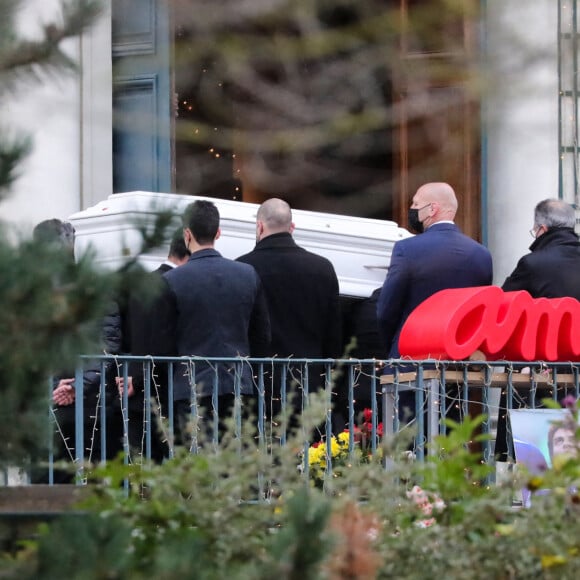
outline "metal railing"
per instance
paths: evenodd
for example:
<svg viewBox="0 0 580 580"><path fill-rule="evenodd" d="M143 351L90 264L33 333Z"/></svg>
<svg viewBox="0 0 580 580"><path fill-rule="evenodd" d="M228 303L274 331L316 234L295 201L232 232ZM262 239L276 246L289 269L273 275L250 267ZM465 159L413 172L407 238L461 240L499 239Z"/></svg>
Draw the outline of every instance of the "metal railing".
<svg viewBox="0 0 580 580"><path fill-rule="evenodd" d="M307 409L313 392L320 392L324 403L320 424L314 429L299 431L304 444L305 471L308 472L308 447L315 439L327 444L329 452L331 435L345 431L349 433L349 452L354 453L361 422L365 421L367 446L374 455L383 438L397 433L412 432L411 447L418 461L424 458L434 437L447 431L446 417L460 422L467 416L485 415L481 430L492 437L482 443L480 451L485 462L494 462L494 437L500 433L506 456L514 458L514 449L507 416L510 410L522 406L538 408L545 397L558 401L568 394L578 398L580 392L579 363L516 362L348 359L154 357L108 356L83 356L75 373L75 400L66 413L69 427L63 428L62 407L50 407L50 418L55 436L49 447L45 482L56 483L56 459L69 459L76 467L76 482L83 483L87 462L106 462L121 449L125 463L154 459L161 444L164 457L173 457L178 442L195 454L204 445L219 446L222 436L224 415L230 415L234 437L240 437L245 424L251 420L258 444L265 449L286 444L291 430L301 429L298 417ZM188 399L186 405L190 422L187 440L172 402L178 392L183 392L183 379L187 382ZM91 396L87 394L86 365L97 360L101 369L90 377L98 377ZM142 394L131 395L127 385L136 368L142 379ZM221 393L229 395L232 404L226 410ZM124 386L120 394L116 383L119 378ZM140 443L135 446L135 431ZM51 392L56 382L51 380Z"/></svg>

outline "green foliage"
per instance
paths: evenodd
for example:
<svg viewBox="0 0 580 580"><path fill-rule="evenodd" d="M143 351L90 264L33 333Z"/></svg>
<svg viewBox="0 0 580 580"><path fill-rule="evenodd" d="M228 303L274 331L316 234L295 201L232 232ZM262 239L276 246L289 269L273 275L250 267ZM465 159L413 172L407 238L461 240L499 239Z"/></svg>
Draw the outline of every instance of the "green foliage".
<svg viewBox="0 0 580 580"><path fill-rule="evenodd" d="M112 277L96 272L89 256L84 257L76 264L58 248L26 241L14 245L0 238L0 265L3 275L0 280L0 300L3 305L0 315L0 367L2 398L0 409L0 438L3 442L0 460L21 461L26 455L33 454L40 443L49 439L42 431L47 424L49 377L51 373L73 372L79 354L98 351L100 323L110 303L113 286Z"/></svg>
<svg viewBox="0 0 580 580"><path fill-rule="evenodd" d="M111 278L95 272L90 256L86 256L76 266L57 249L26 241L12 244L4 231L0 229L0 300L2 304L0 319L0 386L2 397L0 412L0 439L3 443L0 452L0 461L15 461L19 463L38 452L39 442L47 441L47 414L50 373L74 369L79 354L98 350L99 323L109 303L114 284ZM63 40L80 34L97 18L103 6L101 0L61 0L61 14L53 21L44 23L37 39L23 38L17 33L16 16L26 3L12 0L0 0L0 98L15 90L20 81L27 79L38 81L46 74L76 67L62 49ZM13 136L3 127L0 131L0 201L18 175L19 164L31 149L31 141L25 136Z"/></svg>
<svg viewBox="0 0 580 580"><path fill-rule="evenodd" d="M572 456L538 482L525 473L502 485L482 485L480 480L490 474L480 468L480 456L469 451L482 418L453 426L449 434L437 440L439 452L424 463L405 460L397 440L385 441L382 450L387 462L369 460L335 478L329 494L308 486L296 467L303 447L301 431L289 440L287 447L263 447L249 428L241 440L229 436L219 449L204 446L196 456L181 451L176 458L160 466L128 466L118 461L97 474L108 482L97 485L83 510L91 515L50 526L37 545L34 574L60 570L68 577L91 578L115 577L304 579L393 577L407 579L457 578L576 578L580 570L580 499L576 491L580 478L580 461ZM551 488L549 493L534 495L530 509L512 509L513 494L522 486ZM418 484L428 490L430 503L441 497L445 503L436 509L411 501L408 492ZM92 568L71 553L82 548L88 560L100 553L98 564ZM348 548L350 562L334 565ZM364 562L377 562L374 571L365 569ZM72 565L63 562L70 545ZM363 559L356 556L363 548L369 551ZM357 516L356 503L365 515ZM354 517L359 525L349 528ZM129 481L129 493L122 483ZM331 575L341 569L341 576Z"/></svg>
<svg viewBox="0 0 580 580"><path fill-rule="evenodd" d="M61 0L61 14L52 21L43 23L38 39L21 38L16 32L15 20L17 13L26 2L10 0L0 0L0 29L2 41L0 43L0 78L3 91L14 89L14 82L27 78L38 80L42 78L41 74L60 72L65 68L74 69L77 65L62 49L62 41L80 34L96 20L103 8L103 0Z"/></svg>
<svg viewBox="0 0 580 580"><path fill-rule="evenodd" d="M479 427L485 419L482 415L474 418L466 417L460 423L447 419L448 435L435 437L430 454L427 459L423 485L427 489L437 490L444 500L452 500L464 496L468 490L470 494L481 492L483 488L482 484L491 474L493 468L488 464L480 460L480 454L471 450L471 446L489 439L489 435L481 434L476 434Z"/></svg>
<svg viewBox="0 0 580 580"><path fill-rule="evenodd" d="M318 577L317 570L324 561L332 546L332 538L327 532L327 525L331 511L330 501L322 500L304 487L289 499L287 506L287 516L284 524L279 530L270 549L270 559L273 565L262 574L263 579L277 577L292 580L310 580Z"/></svg>
<svg viewBox="0 0 580 580"><path fill-rule="evenodd" d="M0 143L0 193L4 187L6 189L10 187L18 176L18 166L22 160L30 151L31 147L31 143L29 139L25 137L15 138L11 140L5 137L4 141Z"/></svg>
<svg viewBox="0 0 580 580"><path fill-rule="evenodd" d="M128 549L130 544L131 530L124 521L117 517L103 518L96 514L78 514L61 517L45 534L39 544L37 577L47 579L73 578L78 579L117 578L127 571L127 564L130 559Z"/></svg>

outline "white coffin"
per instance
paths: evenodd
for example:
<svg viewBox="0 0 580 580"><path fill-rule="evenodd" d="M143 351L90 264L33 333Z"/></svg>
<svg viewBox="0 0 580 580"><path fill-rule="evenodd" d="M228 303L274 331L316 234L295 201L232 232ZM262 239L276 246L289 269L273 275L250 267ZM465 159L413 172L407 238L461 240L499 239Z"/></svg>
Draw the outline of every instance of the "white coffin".
<svg viewBox="0 0 580 580"><path fill-rule="evenodd" d="M395 222L293 209L293 220L296 226L294 237L297 243L304 248L328 258L334 265L339 280L341 296L366 297L384 282L394 242L411 235L408 231L397 226ZM139 224L152 224L156 211L171 210L175 215L175 228L181 225L180 218L186 206L197 199L210 199L191 196L136 191L111 195L108 199L69 217L76 230L75 249L77 256L91 248L96 254L98 263L107 268L118 268L129 258L135 257L139 251L141 240ZM216 249L224 256L233 259L252 250L255 244L255 222L258 205L244 202L211 199L219 209L222 236L216 241ZM146 269L154 270L166 257L168 248L164 247L138 259Z"/></svg>

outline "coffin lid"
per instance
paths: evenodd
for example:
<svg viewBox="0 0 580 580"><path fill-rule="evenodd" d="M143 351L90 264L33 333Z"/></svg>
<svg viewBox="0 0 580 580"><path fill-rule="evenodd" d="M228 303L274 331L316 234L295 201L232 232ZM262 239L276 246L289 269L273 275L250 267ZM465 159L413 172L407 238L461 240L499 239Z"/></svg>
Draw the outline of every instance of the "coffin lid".
<svg viewBox="0 0 580 580"><path fill-rule="evenodd" d="M156 212L170 209L175 215L175 229L181 225L181 215L188 204L198 199L206 199L215 203L220 213L221 236L216 242L216 248L223 256L233 259L252 250L255 244L255 221L259 204L176 194L136 191L111 195L107 199L67 218L76 227L75 250L77 257L91 247L96 254L98 263L107 268L116 268L137 255L141 244L139 225L153 223ZM302 210L292 210L295 229L293 236L299 246L328 258L333 264L338 276L341 296L366 297L384 281L395 242L411 235L406 229L398 227L396 222ZM166 259L168 245L139 257L139 261L146 269L153 270Z"/></svg>

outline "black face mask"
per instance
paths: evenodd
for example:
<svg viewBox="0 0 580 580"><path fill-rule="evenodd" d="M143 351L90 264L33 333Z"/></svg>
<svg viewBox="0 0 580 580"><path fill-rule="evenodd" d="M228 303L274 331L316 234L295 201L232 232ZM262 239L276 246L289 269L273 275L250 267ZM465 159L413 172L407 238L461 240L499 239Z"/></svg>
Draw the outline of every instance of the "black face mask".
<svg viewBox="0 0 580 580"><path fill-rule="evenodd" d="M419 219L418 215L419 209L410 208L408 212L408 221L409 227L417 233L420 234L424 232L424 228L423 224ZM422 209L424 208L419 208Z"/></svg>

